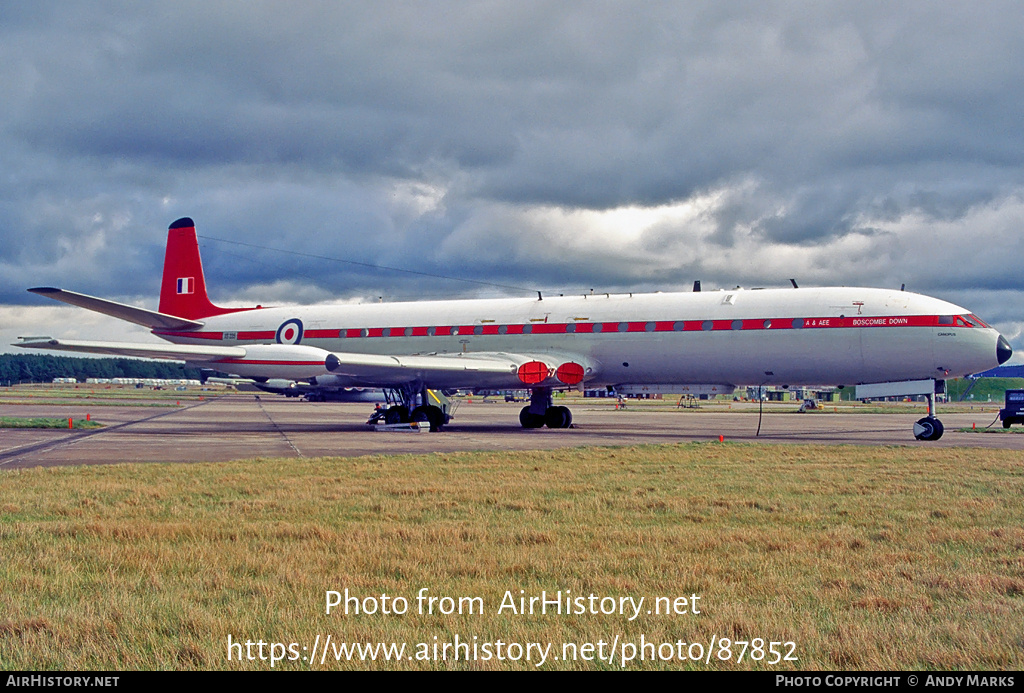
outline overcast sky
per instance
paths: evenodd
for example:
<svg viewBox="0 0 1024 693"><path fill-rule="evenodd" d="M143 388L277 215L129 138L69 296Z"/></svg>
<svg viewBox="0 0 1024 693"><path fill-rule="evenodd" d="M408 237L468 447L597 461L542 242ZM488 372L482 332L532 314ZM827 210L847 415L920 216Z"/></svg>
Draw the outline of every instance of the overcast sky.
<svg viewBox="0 0 1024 693"><path fill-rule="evenodd" d="M515 295L515 289L365 268L347 260L516 287L553 292L688 289L696 278L707 287L814 285L900 286L962 304L998 326L1024 354L1024 16L1019 2L571 2L566 0L499 2L192 2L0 1L0 335L5 345L21 334L138 339L145 332L28 294L25 288L48 284L155 308L167 225L182 215L195 218L214 302L240 304Z"/></svg>

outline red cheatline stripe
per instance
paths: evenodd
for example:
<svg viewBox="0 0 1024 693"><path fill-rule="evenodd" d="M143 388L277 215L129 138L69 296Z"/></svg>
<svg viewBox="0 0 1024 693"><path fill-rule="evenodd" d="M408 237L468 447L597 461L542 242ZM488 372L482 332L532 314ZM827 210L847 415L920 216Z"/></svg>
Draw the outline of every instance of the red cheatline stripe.
<svg viewBox="0 0 1024 693"><path fill-rule="evenodd" d="M235 359L225 359L216 361L216 363L250 365L264 365L287 366L318 366L325 367L323 361L295 361L273 360L257 360Z"/></svg>
<svg viewBox="0 0 1024 693"><path fill-rule="evenodd" d="M153 334L161 336L184 337L211 340L223 340L223 332L172 332L157 330L153 330Z"/></svg>
<svg viewBox="0 0 1024 693"><path fill-rule="evenodd" d="M939 315L906 316L855 316L800 318L757 318L674 321L670 320L648 321L501 324L447 326L434 326L343 328L307 330L303 340L318 339L377 337L387 337L471 336L489 335L554 334L605 334L654 332L762 330L889 327L939 327ZM198 332L153 330L154 335L209 340L223 340L224 332ZM275 339L274 331L238 331L238 341L263 341ZM973 328L969 323L957 319L950 327Z"/></svg>

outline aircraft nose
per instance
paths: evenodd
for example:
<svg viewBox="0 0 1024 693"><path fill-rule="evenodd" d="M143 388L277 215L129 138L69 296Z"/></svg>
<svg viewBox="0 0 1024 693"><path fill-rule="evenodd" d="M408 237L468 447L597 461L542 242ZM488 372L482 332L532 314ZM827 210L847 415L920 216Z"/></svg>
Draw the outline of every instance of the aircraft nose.
<svg viewBox="0 0 1024 693"><path fill-rule="evenodd" d="M1012 355L1013 351L1009 343L1004 336L1000 335L996 347L996 353L999 364L1005 363Z"/></svg>

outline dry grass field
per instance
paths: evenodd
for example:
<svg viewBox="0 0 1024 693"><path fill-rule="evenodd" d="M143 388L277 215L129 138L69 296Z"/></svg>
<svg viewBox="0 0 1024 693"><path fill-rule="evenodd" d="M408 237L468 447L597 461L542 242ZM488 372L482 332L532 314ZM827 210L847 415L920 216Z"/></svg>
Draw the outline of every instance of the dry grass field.
<svg viewBox="0 0 1024 693"><path fill-rule="evenodd" d="M530 452L295 460L259 459L226 464L122 465L0 472L0 669L271 669L314 669L641 669L1021 669L1024 653L1024 453L984 450L732 445L728 443ZM499 608L505 595L538 597L542 592L645 600L639 614L522 614ZM354 595L408 600L406 614L325 613L326 592ZM402 661L334 660L340 642L407 643ZM439 611L465 597L464 614L419 613L416 597L424 587ZM688 597L686 613L653 614L656 597ZM791 642L794 659L769 665L771 642ZM442 648L457 639L477 649L468 662L462 651ZM544 659L526 643L551 644ZM696 662L694 643L715 653Z"/></svg>

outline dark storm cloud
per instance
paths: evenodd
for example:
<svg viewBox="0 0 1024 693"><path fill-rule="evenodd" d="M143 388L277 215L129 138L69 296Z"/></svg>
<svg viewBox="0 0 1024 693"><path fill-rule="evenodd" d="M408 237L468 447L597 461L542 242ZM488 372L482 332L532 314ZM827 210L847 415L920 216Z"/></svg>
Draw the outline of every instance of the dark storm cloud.
<svg viewBox="0 0 1024 693"><path fill-rule="evenodd" d="M212 286L222 300L296 301L345 296L479 295L504 289L367 269L322 258L346 259L522 287L558 290L680 288L699 278L709 285L776 284L795 274L814 284L910 283L920 291L984 290L977 297L1024 290L1014 259L1023 209L1024 135L1017 121L1024 108L1024 23L1017 3L534 2L496 2L150 2L7 3L0 24L0 235L0 302L40 304L24 287L50 283L126 300L152 300L162 258L163 229L179 215L196 218ZM293 255L217 242L214 237L305 254Z"/></svg>

